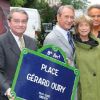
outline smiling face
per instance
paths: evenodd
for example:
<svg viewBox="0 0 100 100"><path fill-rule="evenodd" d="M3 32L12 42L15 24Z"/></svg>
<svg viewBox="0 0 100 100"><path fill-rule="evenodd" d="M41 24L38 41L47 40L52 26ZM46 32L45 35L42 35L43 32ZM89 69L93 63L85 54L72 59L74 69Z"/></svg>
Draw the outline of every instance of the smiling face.
<svg viewBox="0 0 100 100"><path fill-rule="evenodd" d="M91 31L92 27L93 20L88 16L86 15L81 15L83 16L79 16L79 17L75 19L75 26L76 32L79 36L81 39L82 40L84 41L87 40L85 41L89 40L89 35Z"/></svg>
<svg viewBox="0 0 100 100"><path fill-rule="evenodd" d="M93 8L88 11L88 15L93 18L93 25L94 27L98 27L99 26L100 28L100 9L96 8Z"/></svg>
<svg viewBox="0 0 100 100"><path fill-rule="evenodd" d="M27 25L27 17L24 13L18 12L14 12L12 15L11 21L10 19L8 22L8 24L12 32L17 36L22 36L26 29Z"/></svg>
<svg viewBox="0 0 100 100"><path fill-rule="evenodd" d="M69 8L64 8L61 13L57 15L57 19L59 26L63 28L65 30L66 30L70 29L73 24L74 20L74 15L75 15L73 10Z"/></svg>
<svg viewBox="0 0 100 100"><path fill-rule="evenodd" d="M90 32L90 28L91 30L89 23L85 22L80 22L78 26L78 32L81 38L82 37L88 37L88 36Z"/></svg>

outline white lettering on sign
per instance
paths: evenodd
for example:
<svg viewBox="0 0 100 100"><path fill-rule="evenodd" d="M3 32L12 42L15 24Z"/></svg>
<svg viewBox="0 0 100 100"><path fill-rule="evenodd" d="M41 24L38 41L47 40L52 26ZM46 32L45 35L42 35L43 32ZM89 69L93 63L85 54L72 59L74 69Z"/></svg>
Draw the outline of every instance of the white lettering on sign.
<svg viewBox="0 0 100 100"><path fill-rule="evenodd" d="M57 55L55 52L53 55L54 58L59 59L60 59L60 55Z"/></svg>
<svg viewBox="0 0 100 100"><path fill-rule="evenodd" d="M53 82L51 85L51 87L52 89L57 91L60 92L64 93L64 92L66 88L66 87L63 86L59 84Z"/></svg>
<svg viewBox="0 0 100 100"><path fill-rule="evenodd" d="M58 72L59 70L52 67L50 67L44 64L42 64L41 69L42 70L53 75L58 76Z"/></svg>
<svg viewBox="0 0 100 100"><path fill-rule="evenodd" d="M36 76L35 74L29 74L31 73L27 74L27 80L28 80L37 84L38 84L42 85L46 87L50 87L51 89L59 92L64 93L64 92L66 88L66 87L63 86L59 84L54 82L50 82L50 81L45 79L41 77Z"/></svg>
<svg viewBox="0 0 100 100"><path fill-rule="evenodd" d="M49 100L50 99L50 95L47 94L39 91L39 98L45 100Z"/></svg>
<svg viewBox="0 0 100 100"><path fill-rule="evenodd" d="M35 83L37 83L46 87L49 87L50 83L50 81L43 78L39 77L34 74L30 74L30 72L27 76L27 80L29 80Z"/></svg>

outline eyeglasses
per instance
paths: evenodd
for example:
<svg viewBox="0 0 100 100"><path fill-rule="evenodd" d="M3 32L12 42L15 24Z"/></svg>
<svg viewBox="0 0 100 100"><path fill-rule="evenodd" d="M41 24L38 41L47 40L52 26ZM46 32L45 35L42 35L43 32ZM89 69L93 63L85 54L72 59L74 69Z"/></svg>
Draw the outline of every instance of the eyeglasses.
<svg viewBox="0 0 100 100"><path fill-rule="evenodd" d="M26 24L27 22L26 18L25 20L13 19L11 19L11 21L15 22L16 24L23 23L21 24Z"/></svg>

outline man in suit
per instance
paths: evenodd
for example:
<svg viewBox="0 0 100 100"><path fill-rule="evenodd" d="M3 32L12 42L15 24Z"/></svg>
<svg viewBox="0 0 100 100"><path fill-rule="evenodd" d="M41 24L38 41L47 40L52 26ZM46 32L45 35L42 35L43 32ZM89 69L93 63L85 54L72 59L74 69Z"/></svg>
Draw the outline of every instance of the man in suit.
<svg viewBox="0 0 100 100"><path fill-rule="evenodd" d="M0 96L0 100L8 100L8 97L11 96L10 92L10 88L12 84L12 80L13 80L16 69L18 62L20 54L22 47L19 40L21 37L23 41L23 49L24 47L29 49L36 50L37 48L36 41L29 37L23 34L25 31L27 26L28 16L26 12L24 10L16 8L17 9L12 9L10 12L9 16L8 17L8 24L10 29L9 32L0 36L0 89L1 87ZM13 97L12 100L14 100Z"/></svg>
<svg viewBox="0 0 100 100"><path fill-rule="evenodd" d="M44 45L48 45L49 44L54 45L59 47L65 52L67 60L68 60L69 64L73 66L74 64L74 46L73 41L72 39L70 30L72 26L74 21L74 17L75 13L74 12L74 8L70 5L64 5L66 6L62 6L58 9L57 16L57 23L55 27L53 29L46 37L44 41ZM70 37L69 37L68 35L70 35ZM70 42L71 39L71 44ZM70 38L70 40L68 39Z"/></svg>

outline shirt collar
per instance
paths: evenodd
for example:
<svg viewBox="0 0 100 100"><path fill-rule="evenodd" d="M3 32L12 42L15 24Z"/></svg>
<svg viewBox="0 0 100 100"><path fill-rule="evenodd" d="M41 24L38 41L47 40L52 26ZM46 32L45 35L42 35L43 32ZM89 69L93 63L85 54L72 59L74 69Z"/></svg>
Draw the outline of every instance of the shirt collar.
<svg viewBox="0 0 100 100"><path fill-rule="evenodd" d="M10 30L11 33L15 39L16 40L18 40L20 38L17 36ZM23 36L22 37L23 39Z"/></svg>
<svg viewBox="0 0 100 100"><path fill-rule="evenodd" d="M20 47L19 38L20 37L16 36L10 29L10 31L14 38L18 46ZM23 36L22 37L24 40Z"/></svg>
<svg viewBox="0 0 100 100"><path fill-rule="evenodd" d="M62 28L57 24L55 27L67 40L67 32L69 32L69 30L65 30Z"/></svg>

